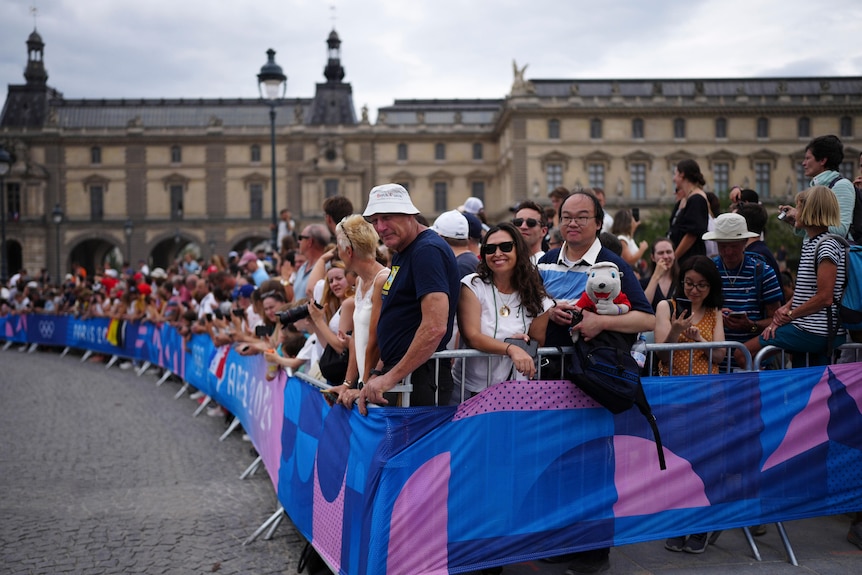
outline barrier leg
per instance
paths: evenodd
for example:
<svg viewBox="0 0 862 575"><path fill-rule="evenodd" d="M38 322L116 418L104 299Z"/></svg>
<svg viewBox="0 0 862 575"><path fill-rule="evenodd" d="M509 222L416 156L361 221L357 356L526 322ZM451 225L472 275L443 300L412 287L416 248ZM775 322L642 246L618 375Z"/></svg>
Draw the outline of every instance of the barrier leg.
<svg viewBox="0 0 862 575"><path fill-rule="evenodd" d="M270 527L273 522L279 521L285 510L282 506L279 506L278 510L271 516L251 535L244 541L242 545L246 545L250 543L256 539L259 535L265 531Z"/></svg>
<svg viewBox="0 0 862 575"><path fill-rule="evenodd" d="M13 344L13 343L10 339L8 342L7 340L3 347L3 351L8 350Z"/></svg>
<svg viewBox="0 0 862 575"><path fill-rule="evenodd" d="M219 441L221 442L225 440L236 428L240 426L240 421L238 417L234 417L227 430L220 436Z"/></svg>
<svg viewBox="0 0 862 575"><path fill-rule="evenodd" d="M109 361L106 365L106 369L110 369L119 359L119 355L113 355Z"/></svg>
<svg viewBox="0 0 862 575"><path fill-rule="evenodd" d="M166 369L164 373L158 381L157 380L156 387L160 386L171 377L172 373L171 371Z"/></svg>
<svg viewBox="0 0 862 575"><path fill-rule="evenodd" d="M788 561L794 566L799 566L797 561L790 542L785 529L782 522L776 522L775 524L783 544L788 557Z"/></svg>
<svg viewBox="0 0 862 575"><path fill-rule="evenodd" d="M151 366L151 362L147 361L145 361L140 368L136 372L138 377L142 376Z"/></svg>
<svg viewBox="0 0 862 575"><path fill-rule="evenodd" d="M249 477L254 474L262 463L262 457L258 456L250 466L241 474L240 479L243 480Z"/></svg>
<svg viewBox="0 0 862 575"><path fill-rule="evenodd" d="M93 353L91 350L86 350L80 361L82 363L86 362Z"/></svg>
<svg viewBox="0 0 862 575"><path fill-rule="evenodd" d="M189 386L188 382L184 381L183 380L183 385L180 389L175 395L174 398L175 400L180 398L183 394L187 392Z"/></svg>
<svg viewBox="0 0 862 575"><path fill-rule="evenodd" d="M284 514L282 512L278 517L272 525L267 532L264 537L265 540L270 540L274 534L274 533L284 518Z"/></svg>
<svg viewBox="0 0 862 575"><path fill-rule="evenodd" d="M761 555L760 555L758 547L754 539L748 526L741 528L749 546L752 551L754 558L758 561L762 561Z"/></svg>
<svg viewBox="0 0 862 575"><path fill-rule="evenodd" d="M38 344L36 343L34 343L30 345L27 351L27 353L31 353L35 352L38 348Z"/></svg>
<svg viewBox="0 0 862 575"><path fill-rule="evenodd" d="M197 417L207 406L212 400L211 396L206 395L203 401L194 413L192 417Z"/></svg>
<svg viewBox="0 0 862 575"><path fill-rule="evenodd" d="M61 358L66 356L69 352L72 349L68 346L66 346L63 351L62 351L60 356Z"/></svg>

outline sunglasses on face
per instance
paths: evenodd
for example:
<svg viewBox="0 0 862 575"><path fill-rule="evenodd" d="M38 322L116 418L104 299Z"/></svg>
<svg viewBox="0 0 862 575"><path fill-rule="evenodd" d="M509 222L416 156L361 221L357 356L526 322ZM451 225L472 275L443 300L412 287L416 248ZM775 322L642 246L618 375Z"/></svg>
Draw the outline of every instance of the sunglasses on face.
<svg viewBox="0 0 862 575"><path fill-rule="evenodd" d="M541 222L533 218L515 218L512 220L512 224L517 227L520 227L522 224L526 223L529 228L532 228L542 224Z"/></svg>
<svg viewBox="0 0 862 575"><path fill-rule="evenodd" d="M496 244L487 244L483 246L482 250L484 254L489 255L493 255L497 250L498 247L502 252L507 253L512 252L514 248L514 241L509 241Z"/></svg>

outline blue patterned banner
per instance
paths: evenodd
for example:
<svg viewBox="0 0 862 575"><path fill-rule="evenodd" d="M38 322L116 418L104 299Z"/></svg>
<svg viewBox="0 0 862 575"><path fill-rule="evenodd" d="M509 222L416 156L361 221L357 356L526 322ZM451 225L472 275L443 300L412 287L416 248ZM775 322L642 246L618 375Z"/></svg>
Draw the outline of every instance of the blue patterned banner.
<svg viewBox="0 0 862 575"><path fill-rule="evenodd" d="M700 377L648 378L643 382L665 441L668 470L660 472L653 437L643 417L635 410L615 416L592 401L567 381L502 382L457 407L372 409L367 418L338 406L330 408L315 388L295 378L266 381L266 363L259 357L240 357L228 347L215 348L208 337L198 335L185 343L171 327L129 324L121 331L104 320L81 321L50 316L12 316L0 319L2 339L56 343L144 359L170 369L209 394L238 417L261 454L279 498L296 526L339 573L369 575L459 573L586 549L661 539L671 536L861 510L862 506L862 375L859 364Z"/></svg>

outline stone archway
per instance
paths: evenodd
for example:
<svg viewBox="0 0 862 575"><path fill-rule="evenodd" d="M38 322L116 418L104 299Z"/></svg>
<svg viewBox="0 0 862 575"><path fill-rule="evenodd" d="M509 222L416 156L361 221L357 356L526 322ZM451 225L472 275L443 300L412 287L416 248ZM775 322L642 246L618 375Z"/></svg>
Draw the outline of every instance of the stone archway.
<svg viewBox="0 0 862 575"><path fill-rule="evenodd" d="M90 278L107 263L114 269L122 269L124 255L119 245L103 238L88 238L79 241L69 252L69 262L72 268L65 266L61 269L72 269L76 266L83 266Z"/></svg>
<svg viewBox="0 0 862 575"><path fill-rule="evenodd" d="M200 245L196 241L185 236L181 233L177 233L173 235L163 238L154 245L150 253L152 264L151 268L160 267L166 270L176 262L180 255L189 250L193 251L197 255L202 254Z"/></svg>
<svg viewBox="0 0 862 575"><path fill-rule="evenodd" d="M5 280L21 270L23 266L23 249L21 244L17 240L6 239L6 252L5 257L7 276Z"/></svg>

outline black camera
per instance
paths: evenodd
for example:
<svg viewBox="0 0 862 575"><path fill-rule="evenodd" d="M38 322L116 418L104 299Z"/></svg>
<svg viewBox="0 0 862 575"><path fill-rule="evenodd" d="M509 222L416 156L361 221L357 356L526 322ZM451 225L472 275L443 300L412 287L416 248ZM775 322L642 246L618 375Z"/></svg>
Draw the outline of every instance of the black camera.
<svg viewBox="0 0 862 575"><path fill-rule="evenodd" d="M572 316L570 322L569 327L574 327L582 321L583 317L581 310L575 309L567 311Z"/></svg>
<svg viewBox="0 0 862 575"><path fill-rule="evenodd" d="M233 311L233 315L238 318L242 318L245 317L245 309L235 308L231 311Z"/></svg>
<svg viewBox="0 0 862 575"><path fill-rule="evenodd" d="M269 335L266 326L262 325L260 326L256 326L255 329L255 336L259 338L264 338L268 336Z"/></svg>
<svg viewBox="0 0 862 575"><path fill-rule="evenodd" d="M287 326L308 317L309 315L309 304L304 304L287 310L282 312L277 312L276 315L283 326ZM324 307L316 302L313 302L318 309L322 309Z"/></svg>
<svg viewBox="0 0 862 575"><path fill-rule="evenodd" d="M215 318L220 320L224 319L224 315L222 311L218 308L213 309L213 314Z"/></svg>
<svg viewBox="0 0 862 575"><path fill-rule="evenodd" d="M780 212L777 217L780 221L785 219L790 208L785 208L780 211Z"/></svg>

